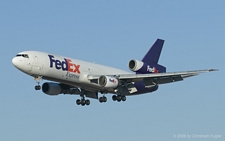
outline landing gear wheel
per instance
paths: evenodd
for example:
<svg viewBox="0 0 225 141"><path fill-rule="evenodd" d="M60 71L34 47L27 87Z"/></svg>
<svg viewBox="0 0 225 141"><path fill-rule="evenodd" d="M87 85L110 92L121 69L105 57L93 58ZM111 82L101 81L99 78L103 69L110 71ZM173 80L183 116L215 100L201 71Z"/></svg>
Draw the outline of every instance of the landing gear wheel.
<svg viewBox="0 0 225 141"><path fill-rule="evenodd" d="M117 101L120 102L121 100L121 96L119 94L117 97Z"/></svg>
<svg viewBox="0 0 225 141"><path fill-rule="evenodd" d="M81 104L82 106L85 105L85 99L81 99Z"/></svg>
<svg viewBox="0 0 225 141"><path fill-rule="evenodd" d="M105 101L106 103L107 99L104 95L103 100L104 103Z"/></svg>
<svg viewBox="0 0 225 141"><path fill-rule="evenodd" d="M126 96L121 96L121 100L124 101L126 101Z"/></svg>
<svg viewBox="0 0 225 141"><path fill-rule="evenodd" d="M90 100L81 99L77 99L76 102L77 105L83 105L81 106L90 105Z"/></svg>
<svg viewBox="0 0 225 141"><path fill-rule="evenodd" d="M119 101L117 102L126 101L126 96L124 95L120 96L122 95L113 95L112 98L113 101Z"/></svg>
<svg viewBox="0 0 225 141"><path fill-rule="evenodd" d="M100 103L108 101L106 100L108 99L104 96L102 97L100 97L99 100Z"/></svg>
<svg viewBox="0 0 225 141"><path fill-rule="evenodd" d="M103 97L100 97L99 100L100 103L104 102L103 101Z"/></svg>
<svg viewBox="0 0 225 141"><path fill-rule="evenodd" d="M35 90L40 90L41 88L41 86L40 85L36 85L35 88Z"/></svg>
<svg viewBox="0 0 225 141"><path fill-rule="evenodd" d="M117 96L115 95L113 95L112 98L113 101L116 101L117 100Z"/></svg>
<svg viewBox="0 0 225 141"><path fill-rule="evenodd" d="M79 99L77 99L76 102L77 105L80 105L81 104L81 100Z"/></svg>
<svg viewBox="0 0 225 141"><path fill-rule="evenodd" d="M90 105L90 100L85 100L85 104L88 105Z"/></svg>

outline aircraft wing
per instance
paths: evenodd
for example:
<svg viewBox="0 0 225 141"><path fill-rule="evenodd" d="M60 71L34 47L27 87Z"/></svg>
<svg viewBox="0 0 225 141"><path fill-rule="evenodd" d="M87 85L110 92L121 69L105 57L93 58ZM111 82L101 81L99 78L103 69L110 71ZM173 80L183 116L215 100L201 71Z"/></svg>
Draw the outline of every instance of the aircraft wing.
<svg viewBox="0 0 225 141"><path fill-rule="evenodd" d="M174 82L183 80L185 78L192 77L190 76L195 76L201 73L214 71L218 71L215 69L207 69L205 70L197 70L193 71L175 72L164 73L148 74L123 74L118 76L118 78L119 80L127 82L127 83L132 82L144 81L145 86L148 86L162 84Z"/></svg>
<svg viewBox="0 0 225 141"><path fill-rule="evenodd" d="M144 81L144 83L146 87L154 85L163 84L179 81L184 80L182 79L186 78L198 75L198 74L208 72L215 71L219 71L216 69L207 69L203 70L198 70L190 71L176 72L160 73L142 74L127 74L113 75L109 75L115 77L121 81L125 83L129 83L141 81ZM90 75L92 76L88 76L88 79L93 83L98 83L97 81L100 76L98 75L94 75L96 76Z"/></svg>
<svg viewBox="0 0 225 141"><path fill-rule="evenodd" d="M204 69L206 70L201 70L187 71L177 72L159 73L141 74L127 74L113 75L109 75L117 78L121 81L123 81L127 83L134 82L142 81L143 80L146 85L150 85L164 84L179 81L183 80L185 78L192 77L190 76L195 76L201 73L209 72L213 71L217 71L217 69ZM89 74L88 79L94 83L97 83L97 79L101 76L99 75L90 75Z"/></svg>

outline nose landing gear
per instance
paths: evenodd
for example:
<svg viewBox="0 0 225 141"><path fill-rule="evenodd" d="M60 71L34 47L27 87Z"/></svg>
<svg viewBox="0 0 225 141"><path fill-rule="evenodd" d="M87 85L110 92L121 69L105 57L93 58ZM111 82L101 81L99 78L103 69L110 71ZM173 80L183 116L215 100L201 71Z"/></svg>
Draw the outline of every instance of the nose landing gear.
<svg viewBox="0 0 225 141"><path fill-rule="evenodd" d="M35 86L35 90L40 90L41 88L41 86L39 84Z"/></svg>
<svg viewBox="0 0 225 141"><path fill-rule="evenodd" d="M34 80L39 84L35 86L35 90L40 90L41 89L40 82L42 80L42 76L37 76L39 77L34 77Z"/></svg>

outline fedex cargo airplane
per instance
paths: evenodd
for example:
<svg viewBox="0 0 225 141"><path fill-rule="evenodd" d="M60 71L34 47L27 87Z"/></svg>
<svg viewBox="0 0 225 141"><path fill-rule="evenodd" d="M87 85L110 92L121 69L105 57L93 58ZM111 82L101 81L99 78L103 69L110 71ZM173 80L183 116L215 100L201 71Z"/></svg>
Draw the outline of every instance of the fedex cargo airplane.
<svg viewBox="0 0 225 141"><path fill-rule="evenodd" d="M73 95L80 95L81 98L76 100L77 105L90 105L90 101L86 98L91 98L98 99L101 103L107 101L106 94L112 94L112 100L120 102L121 101L126 101L126 96L130 96L142 94L156 91L160 84L164 84L184 80L182 79L197 75L204 72L216 71L214 69L198 70L194 71L176 72L166 72L166 68L158 63L164 42L165 41L161 39L157 39L150 49L141 61L134 59L130 60L128 64L129 69L135 73L132 73L119 69L75 59L70 58L49 53L42 52L36 51L26 51L18 53L12 60L13 65L18 69L28 75L32 76L38 82L34 89L39 90L42 88L42 90L45 94L50 95L68 94ZM40 86L40 80L43 79L48 80L52 82L47 82ZM102 96L98 97L98 93L102 93Z"/></svg>

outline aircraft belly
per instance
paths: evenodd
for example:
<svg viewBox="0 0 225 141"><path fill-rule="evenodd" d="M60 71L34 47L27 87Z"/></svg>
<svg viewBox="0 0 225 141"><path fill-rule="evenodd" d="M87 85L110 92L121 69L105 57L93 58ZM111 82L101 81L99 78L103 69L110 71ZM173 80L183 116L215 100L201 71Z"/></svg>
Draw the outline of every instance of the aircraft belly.
<svg viewBox="0 0 225 141"><path fill-rule="evenodd" d="M51 80L49 81L54 81L68 85L75 87L76 87L90 91L92 91L99 92L101 89L101 87L96 84L92 83L83 83L78 81L80 80L67 79L69 78L63 77L54 77L56 76L51 77L47 75L42 77L44 78L42 79Z"/></svg>

